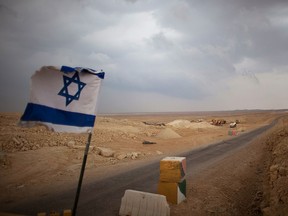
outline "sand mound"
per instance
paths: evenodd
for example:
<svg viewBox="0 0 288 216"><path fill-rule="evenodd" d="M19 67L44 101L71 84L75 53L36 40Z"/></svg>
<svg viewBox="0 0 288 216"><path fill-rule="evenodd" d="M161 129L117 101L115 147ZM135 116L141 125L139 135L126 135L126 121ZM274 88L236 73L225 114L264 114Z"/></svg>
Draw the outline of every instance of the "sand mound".
<svg viewBox="0 0 288 216"><path fill-rule="evenodd" d="M189 127L191 123L190 121L186 120L175 120L171 122L167 124L167 125L178 128L189 128Z"/></svg>
<svg viewBox="0 0 288 216"><path fill-rule="evenodd" d="M170 128L167 128L161 131L161 132L156 135L156 137L164 139L178 138L182 137L181 136Z"/></svg>
<svg viewBox="0 0 288 216"><path fill-rule="evenodd" d="M175 120L171 122L166 125L171 126L177 128L190 128L194 129L201 128L216 128L216 127L207 122L191 122L188 120Z"/></svg>
<svg viewBox="0 0 288 216"><path fill-rule="evenodd" d="M218 128L216 126L209 124L211 123L205 122L198 122L194 123L190 123L189 129L190 128L197 128L195 129L200 128Z"/></svg>

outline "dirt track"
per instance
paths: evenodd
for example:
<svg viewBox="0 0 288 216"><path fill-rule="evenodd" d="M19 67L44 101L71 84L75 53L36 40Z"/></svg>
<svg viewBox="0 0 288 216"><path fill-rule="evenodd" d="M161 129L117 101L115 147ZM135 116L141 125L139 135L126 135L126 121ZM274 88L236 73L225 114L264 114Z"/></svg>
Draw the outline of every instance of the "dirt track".
<svg viewBox="0 0 288 216"><path fill-rule="evenodd" d="M103 133L101 137L100 144L95 144L101 146L105 143L107 148L111 146L121 152L138 151L138 158L126 158L122 160L107 158L99 156L96 152L89 155L90 160L86 174L87 183L93 176L100 180L112 173L117 173L117 168L125 169L133 164L162 157L173 152L180 152L195 147L195 143L202 144L227 138L227 127L213 129L209 128L200 128L195 129L187 128L173 128L178 134L182 134L180 139L170 139L158 138L152 134L164 129L160 126L143 126L141 122L142 118L149 120L149 117L133 117L124 121L119 117L108 118L103 118L98 125L98 132ZM79 163L84 149L72 148L67 144L72 138L60 137L48 133L51 137L50 141L54 146L40 146L34 150L10 153L5 153L7 156L7 162L1 171L6 178L1 182L1 190L6 192L1 197L1 206L5 206L1 210L7 209L11 206L21 203L22 197L25 196L29 199L49 196L49 190L61 187L63 190L75 187L79 170ZM212 215L219 210L230 215L227 207L221 210L210 207L210 209L206 210L203 206L209 207L208 203L214 203L207 198L213 197L213 190L219 197L219 191L217 191L217 187L211 178L204 178L210 181L204 181L199 176L199 184L196 183L197 188L189 187L188 194L188 201L178 206L171 206L172 210L172 215L189 215L194 211L197 215L201 215L200 209L207 211L201 214L206 216L208 210ZM232 118L242 118L241 132L245 126L248 130L270 122L276 115L274 114L267 115L267 114L232 116L225 116ZM28 138L24 136L27 132L27 129L21 129L15 140L33 140L34 135L48 134L40 128L29 130ZM166 119L166 123L180 117L167 116L161 116L156 119L154 115L152 119L157 122L161 122ZM157 142L157 145L143 146L138 144L145 138ZM220 171L213 173L215 181L219 178L218 182L225 182ZM10 135L6 125L6 129L1 128L2 141ZM12 128L15 124L15 117L7 116L11 119L10 125ZM245 170L243 166L239 166L239 162L234 162L237 164L231 169L237 173L235 167L238 167ZM181 119L194 118L194 120L200 116L183 116L182 114ZM107 131L112 129L115 133L107 138ZM243 119L253 119L254 122L243 121ZM77 144L79 137L75 137L73 141ZM217 166L212 169L207 169L211 171L217 170ZM15 134L10 139L14 143ZM192 182L197 182L198 180L193 177ZM75 163L75 153L77 158L78 163ZM113 141L116 136L118 144ZM206 198L205 202L199 197ZM201 186L201 182L208 183ZM236 174L231 175L238 179ZM247 157L243 155L242 161ZM35 166L31 167L33 160ZM7 136L2 136L5 131ZM222 201L227 204L227 199ZM143 138L141 134L144 128ZM64 169L65 166L69 165L67 169ZM68 165L68 160L72 164ZM225 171L222 166L221 171ZM43 167L48 168L43 171ZM191 203L189 199L194 199ZM114 126L110 124L113 121ZM177 140L177 146L174 145ZM47 157L42 158L39 155ZM223 185L219 188L223 189ZM193 142L190 141L193 137ZM34 155L37 151L37 156ZM227 167L227 172L230 172ZM206 118L213 118L211 116Z"/></svg>

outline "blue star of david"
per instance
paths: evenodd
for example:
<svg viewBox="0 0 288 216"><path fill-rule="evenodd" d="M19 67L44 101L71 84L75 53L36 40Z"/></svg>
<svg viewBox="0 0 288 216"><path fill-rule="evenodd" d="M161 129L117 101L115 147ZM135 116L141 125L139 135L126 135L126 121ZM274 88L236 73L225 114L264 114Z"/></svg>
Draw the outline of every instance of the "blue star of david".
<svg viewBox="0 0 288 216"><path fill-rule="evenodd" d="M82 91L86 84L80 81L79 75L78 72L75 72L72 78L63 75L63 77L64 87L60 90L61 91L57 94L66 98L66 106L67 106L74 100L79 100L81 91ZM74 83L78 85L78 89L76 93L73 95L69 94L69 92L68 88L71 83Z"/></svg>

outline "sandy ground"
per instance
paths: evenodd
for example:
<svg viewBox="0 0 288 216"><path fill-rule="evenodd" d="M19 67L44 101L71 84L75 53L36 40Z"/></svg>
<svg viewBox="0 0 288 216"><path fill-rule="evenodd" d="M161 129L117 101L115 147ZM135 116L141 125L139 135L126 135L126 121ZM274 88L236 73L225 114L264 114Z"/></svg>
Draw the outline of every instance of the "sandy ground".
<svg viewBox="0 0 288 216"><path fill-rule="evenodd" d="M269 123L278 116L284 114L280 112L246 112L196 113L129 115L98 116L93 134L84 181L91 176L103 178L115 171L116 164L123 164L122 168L134 162L141 160L150 160L160 155L171 156L210 143L231 138L232 130L238 135ZM75 187L78 180L87 134L65 134L48 132L44 127L22 128L17 126L20 114L2 113L0 117L0 170L1 174L0 189L0 206L12 206L24 198L45 196L49 191L61 187ZM264 146L261 141L243 149L236 155L232 155L213 167L192 180L196 184L191 184L188 178L187 200L181 204L176 206L171 205L171 215L240 215L249 207L249 215L257 215L260 211L254 198L255 194L263 197L263 190L258 189L260 174L262 184L265 178L264 171L267 165L263 165L263 158L269 157L263 153ZM215 126L210 124L212 119L224 119L228 122L222 126ZM236 120L240 121L236 128L230 129L228 123ZM269 200L262 208L269 213ZM249 200L243 201L242 197L253 197ZM154 144L142 144L148 141ZM221 173L218 166L222 167ZM237 193L237 197L232 198Z"/></svg>

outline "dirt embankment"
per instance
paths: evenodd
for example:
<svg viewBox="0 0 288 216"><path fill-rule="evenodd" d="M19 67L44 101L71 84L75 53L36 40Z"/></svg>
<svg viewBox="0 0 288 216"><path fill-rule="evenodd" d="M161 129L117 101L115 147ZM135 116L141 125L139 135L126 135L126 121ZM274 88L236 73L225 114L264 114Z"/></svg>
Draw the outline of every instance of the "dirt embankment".
<svg viewBox="0 0 288 216"><path fill-rule="evenodd" d="M269 156L267 159L268 165L266 171L266 175L264 180L263 195L263 199L260 206L264 216L272 216L276 215L283 216L288 216L288 156L288 119L286 118L280 124L280 128L275 131L266 141L267 148L269 152Z"/></svg>

